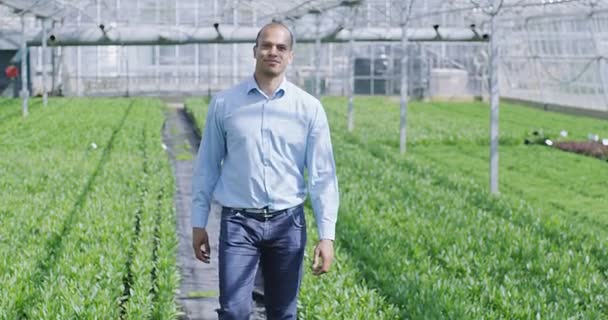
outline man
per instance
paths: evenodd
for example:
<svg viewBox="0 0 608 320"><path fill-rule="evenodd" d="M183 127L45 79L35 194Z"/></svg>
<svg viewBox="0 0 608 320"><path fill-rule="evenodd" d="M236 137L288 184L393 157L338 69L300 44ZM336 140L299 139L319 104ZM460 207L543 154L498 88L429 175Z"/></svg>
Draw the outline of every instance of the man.
<svg viewBox="0 0 608 320"><path fill-rule="evenodd" d="M211 254L206 226L211 200L216 199L222 206L219 246L220 319L248 319L251 311L251 295L258 264L262 266L266 311L268 319L296 319L297 298L301 279L306 236L303 203L306 197L305 168L308 173L308 187L320 240L314 251L313 274L318 275L328 272L334 256L333 244L339 199L335 166L326 115L319 101L285 79L285 68L292 62L294 39L289 29L281 23L274 22L266 25L259 31L253 51L256 62L254 75L238 85L217 94L211 102L193 176L193 246L197 259L209 264Z"/></svg>

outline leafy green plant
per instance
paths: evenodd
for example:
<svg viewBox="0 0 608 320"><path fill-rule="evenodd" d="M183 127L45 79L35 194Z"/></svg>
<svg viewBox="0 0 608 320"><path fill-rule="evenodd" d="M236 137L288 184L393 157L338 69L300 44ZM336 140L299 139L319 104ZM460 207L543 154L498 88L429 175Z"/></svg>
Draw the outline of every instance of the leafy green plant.
<svg viewBox="0 0 608 320"><path fill-rule="evenodd" d="M162 105L158 100L96 99L51 99L50 107L34 109L27 118L14 117L6 121L0 129L2 181L0 239L0 318L12 319L81 318L124 318L141 319L155 314L166 320L175 317L174 291L178 283L173 253L176 245L172 200L173 180L167 158L161 147L160 128L163 122Z"/></svg>
<svg viewBox="0 0 608 320"><path fill-rule="evenodd" d="M341 98L326 98L324 102L330 121L341 190L341 204L336 241L337 267L326 278L314 279L308 270L303 281L299 310L302 319L353 319L530 318L605 318L607 314L608 270L606 180L596 173L606 169L603 163L547 148L521 146L530 127L540 127L545 132L556 132L567 126L577 133L593 127L594 132L608 132L608 126L602 121L543 112L513 105L504 105L501 111L501 197L492 196L486 192L488 153L488 109L484 104L428 104L414 103L410 106L409 147L407 156L399 156L398 128L399 111L397 105L387 98L356 98L357 127L352 134L346 131L346 101ZM188 105L200 115L205 113L204 102L189 101ZM198 116L197 123L202 126L205 117ZM308 224L311 231L313 218L308 218Z"/></svg>
<svg viewBox="0 0 608 320"><path fill-rule="evenodd" d="M499 199L488 195L478 177L487 177L487 159L476 159L480 151L487 157L487 147L472 145L470 137L480 134L465 127L460 138L448 145L442 137L442 117L435 123L415 123L415 116L426 117L428 112L437 113L442 110L428 109L426 105L413 106L411 110L410 148L405 158L398 155L398 109L388 102L357 110L358 127L353 134L345 132L345 106L330 98L325 101L332 126L342 193L339 235L354 259L360 259L359 265L370 286L375 287L391 302L401 308L403 318L523 318L533 315L551 318L581 317L586 318L604 317L606 312L606 274L608 267L605 228L597 226L607 220L597 210L604 210L601 204L595 212L583 213L587 220L571 215L569 210L582 206L580 194L592 187L599 192L586 195L601 202L604 182L601 177L567 189L556 187L580 177L564 169L554 176L545 176L547 170L538 169L547 163L573 165L571 157L553 150L525 155L525 148L503 143L503 153L512 154L521 167L513 168L522 178L512 182ZM525 182L542 177L543 184L536 193L540 196L569 199L571 203L557 210L545 210L547 203L520 191L530 188ZM452 123L472 123L471 116L452 105L446 107ZM520 120L508 117L517 127L532 115L516 110L525 117ZM507 123L505 135L517 137ZM419 144L416 136L424 132L425 143ZM361 106L370 102L361 98ZM582 167L580 171L589 171L590 167Z"/></svg>

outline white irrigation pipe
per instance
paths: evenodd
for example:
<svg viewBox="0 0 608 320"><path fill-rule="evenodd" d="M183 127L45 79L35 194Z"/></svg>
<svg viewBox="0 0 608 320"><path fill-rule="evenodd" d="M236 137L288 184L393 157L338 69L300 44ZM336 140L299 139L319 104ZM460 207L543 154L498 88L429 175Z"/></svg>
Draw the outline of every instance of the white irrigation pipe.
<svg viewBox="0 0 608 320"><path fill-rule="evenodd" d="M100 24L99 26L85 25L78 27L65 27L51 31L48 39L50 45L57 46L115 45L164 45L206 43L253 43L259 30L257 27L235 26L214 24L214 27L161 26L115 26ZM462 42L466 41L483 42L488 41L489 36L482 34L475 28L444 28L440 26L435 26L424 28L407 28L407 41L453 41ZM402 40L402 28L364 28L351 31L338 28L338 30L327 32L321 37L321 42L348 42L352 38L359 42L397 42ZM314 43L318 38L315 32L307 32L295 35L299 43ZM42 42L40 33L29 38L28 45L33 46L40 46Z"/></svg>

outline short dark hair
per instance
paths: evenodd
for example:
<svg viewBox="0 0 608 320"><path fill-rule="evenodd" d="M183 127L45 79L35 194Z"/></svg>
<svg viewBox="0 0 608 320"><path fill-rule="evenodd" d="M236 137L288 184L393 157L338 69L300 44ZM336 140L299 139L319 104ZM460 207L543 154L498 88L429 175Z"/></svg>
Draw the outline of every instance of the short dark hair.
<svg viewBox="0 0 608 320"><path fill-rule="evenodd" d="M263 30L267 28L268 27L274 26L278 26L282 27L287 30L290 36L290 49L294 49L293 48L295 41L295 39L293 34L289 27L283 23L279 21L273 21L263 26L259 31L256 37L255 44L256 47L258 44L259 39Z"/></svg>

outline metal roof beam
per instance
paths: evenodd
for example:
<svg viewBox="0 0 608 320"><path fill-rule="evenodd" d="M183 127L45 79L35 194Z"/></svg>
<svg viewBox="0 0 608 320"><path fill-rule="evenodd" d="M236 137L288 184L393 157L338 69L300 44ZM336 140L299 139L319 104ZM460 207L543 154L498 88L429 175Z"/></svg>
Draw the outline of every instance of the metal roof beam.
<svg viewBox="0 0 608 320"><path fill-rule="evenodd" d="M260 28L223 25L216 25L212 27L192 27L176 26L172 27L140 26L136 27L124 26L109 28L103 25L98 27L92 26L83 26L79 28L64 28L51 31L48 41L50 45L57 46L115 45L163 45L205 43L253 43ZM426 28L408 28L408 41L479 41L484 42L489 40L489 35L480 33L474 28L442 28L438 26ZM392 42L401 41L401 28L365 28L352 31L354 40L360 42ZM321 35L322 42L348 42L351 36L349 30L337 29ZM297 43L313 43L319 36L313 32L304 32L296 35ZM41 35L39 34L28 40L28 45L35 46L41 45Z"/></svg>

